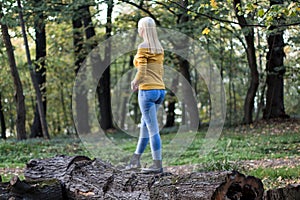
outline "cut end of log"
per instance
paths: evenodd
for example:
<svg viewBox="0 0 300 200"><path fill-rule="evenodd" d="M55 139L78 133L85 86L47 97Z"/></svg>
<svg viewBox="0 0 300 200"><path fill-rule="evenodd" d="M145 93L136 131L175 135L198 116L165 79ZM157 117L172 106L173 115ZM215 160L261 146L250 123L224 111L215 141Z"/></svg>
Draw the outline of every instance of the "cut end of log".
<svg viewBox="0 0 300 200"><path fill-rule="evenodd" d="M211 200L224 200L231 199L229 200L241 199L258 200L262 200L264 192L263 184L260 179L257 178L252 176L246 176L236 171L231 172L233 173L227 175L226 180L220 184L220 185L215 191L212 196Z"/></svg>

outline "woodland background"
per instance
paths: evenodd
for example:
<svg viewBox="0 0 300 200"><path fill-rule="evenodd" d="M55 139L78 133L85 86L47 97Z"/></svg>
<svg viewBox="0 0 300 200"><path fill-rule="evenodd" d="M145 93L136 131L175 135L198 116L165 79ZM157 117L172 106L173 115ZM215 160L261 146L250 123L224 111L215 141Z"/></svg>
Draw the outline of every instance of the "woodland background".
<svg viewBox="0 0 300 200"><path fill-rule="evenodd" d="M150 16L156 21L157 26L181 32L196 40L210 56L219 70L224 84L226 96L226 106L225 127L216 145L209 154L203 156L199 154L211 115L211 105L208 87L197 70L181 57L170 52L165 52L165 65L170 66L185 77L194 89L198 102L199 129L193 142L180 158L175 158L166 164L166 170L175 173L185 173L193 171L236 170L258 177L263 181L265 189L285 186L289 184L299 184L300 120L300 40L299 36L300 24L300 1L266 0L253 0L249 1L235 0L203 0L199 1L185 0L168 1L128 0L115 1L89 0L82 1L54 0L35 0L23 1L1 0L0 5L0 112L1 138L6 140L0 140L0 171L3 181L9 181L11 177L17 175L21 177L26 163L33 158L46 158L61 154L94 156L82 143L75 128L72 109L86 110L87 94L79 95L83 103L81 108L72 108L73 88L78 71L88 54L99 44L112 36L137 28L137 22L141 17ZM136 140L125 138L123 130L130 128L124 119L129 116L135 123L134 128L139 122L140 115L135 92L129 98L129 108L111 101L112 90L123 75L133 68L134 51L120 57L112 62L99 81L96 94L97 108L98 120L110 139L119 142L121 148L129 152L134 152ZM163 143L167 144L172 140L177 129L184 120L185 106L168 87L163 109L165 113L161 119L163 128L161 134ZM99 147L101 151L101 158L110 161L115 156L110 149ZM107 46L101 62L108 63L113 46ZM111 110L118 110L122 113L119 124L115 123ZM90 123L82 123L83 130L89 130ZM85 112L81 112L83 118L89 119ZM178 86L174 77L174 87ZM101 71L104 65L99 65Z"/></svg>
<svg viewBox="0 0 300 200"><path fill-rule="evenodd" d="M0 43L0 106L1 134L2 138L15 137L20 140L32 137L43 137L48 138L58 135L76 134L72 117L71 98L76 73L87 55L97 44L118 33L137 27L137 22L141 17L148 16L153 17L159 27L177 30L198 41L213 59L219 69L225 86L227 108L225 125L251 124L261 119L284 118L299 118L300 108L299 96L300 90L300 40L299 36L300 12L300 5L298 1L263 0L247 1L235 0L219 1L215 0L193 1L184 0L180 1L130 1L126 0L118 1L109 0L105 1L96 0L80 1L38 0L22 1L22 10L18 6L17 2L6 0L0 3L1 38ZM99 110L99 121L104 131L116 128L111 113L111 108L118 105L110 104L111 89L125 72L133 68L132 61L134 53L123 56L113 62L100 79L97 91ZM198 98L199 117L202 125L208 124L210 119L210 101L207 87L195 69L179 56L166 53L165 63L184 75L193 87ZM168 91L164 105L166 113L163 127L177 127L180 123L184 109L172 92ZM22 11L32 63L27 60L21 26L22 22L19 17L20 11ZM37 91L34 87L33 81L38 82L41 95L43 111L46 117L40 117L37 100ZM136 98L132 98L132 115L138 124L139 115ZM46 122L48 133L43 132L41 120ZM110 59L108 56L102 59Z"/></svg>

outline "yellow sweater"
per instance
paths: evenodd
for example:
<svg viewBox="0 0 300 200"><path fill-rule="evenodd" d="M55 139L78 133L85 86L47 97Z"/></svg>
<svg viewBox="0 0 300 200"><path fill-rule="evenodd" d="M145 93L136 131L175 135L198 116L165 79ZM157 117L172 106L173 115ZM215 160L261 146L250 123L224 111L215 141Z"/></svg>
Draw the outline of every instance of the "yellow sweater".
<svg viewBox="0 0 300 200"><path fill-rule="evenodd" d="M163 80L164 69L163 67L164 53L156 54L150 53L149 49L147 48L139 48L134 58L134 64L135 66L138 70L135 77L135 81L139 84L139 89L142 90L161 89L165 89L165 86Z"/></svg>

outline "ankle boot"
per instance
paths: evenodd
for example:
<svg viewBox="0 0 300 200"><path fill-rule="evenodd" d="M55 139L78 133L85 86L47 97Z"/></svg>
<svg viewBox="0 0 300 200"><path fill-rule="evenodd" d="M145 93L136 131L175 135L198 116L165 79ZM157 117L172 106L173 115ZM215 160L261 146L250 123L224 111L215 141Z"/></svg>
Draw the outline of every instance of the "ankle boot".
<svg viewBox="0 0 300 200"><path fill-rule="evenodd" d="M140 171L145 174L156 173L162 173L163 171L162 164L162 160L153 160L153 165L152 165L148 168L144 168Z"/></svg>
<svg viewBox="0 0 300 200"><path fill-rule="evenodd" d="M133 154L133 155L129 163L125 168L125 170L137 169L141 168L140 160L141 154Z"/></svg>

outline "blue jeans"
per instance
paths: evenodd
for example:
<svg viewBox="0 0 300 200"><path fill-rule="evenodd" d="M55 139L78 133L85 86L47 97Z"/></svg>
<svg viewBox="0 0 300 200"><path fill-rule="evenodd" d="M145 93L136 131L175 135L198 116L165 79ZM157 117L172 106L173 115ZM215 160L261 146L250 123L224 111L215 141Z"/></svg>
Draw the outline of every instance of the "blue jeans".
<svg viewBox="0 0 300 200"><path fill-rule="evenodd" d="M163 102L165 95L165 90L159 89L154 89L150 90L139 90L138 96L138 100L140 108L142 114L140 132L139 139L135 153L138 154L142 154L144 151L150 139L150 144L152 156L153 160L162 160L161 146L161 140L159 132L159 127L157 119L157 112L159 105Z"/></svg>

